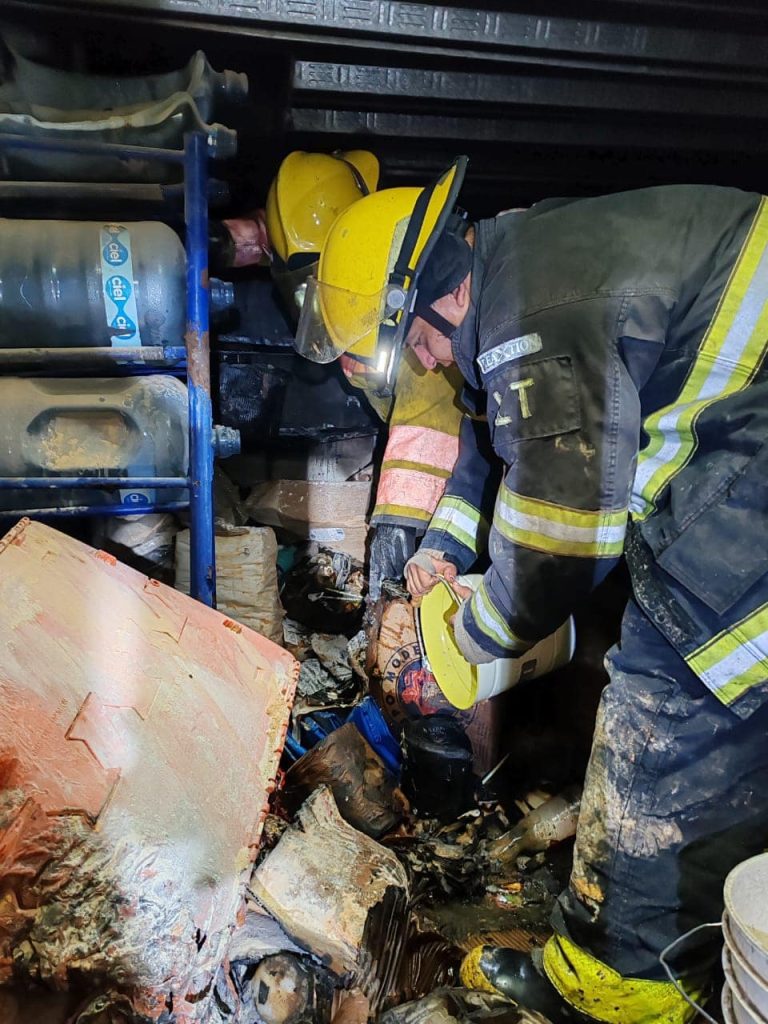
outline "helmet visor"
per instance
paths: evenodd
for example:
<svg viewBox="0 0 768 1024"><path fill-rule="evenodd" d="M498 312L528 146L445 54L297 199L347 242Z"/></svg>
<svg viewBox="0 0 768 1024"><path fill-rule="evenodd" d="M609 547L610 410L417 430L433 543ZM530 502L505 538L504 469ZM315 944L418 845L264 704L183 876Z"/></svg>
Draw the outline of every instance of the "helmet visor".
<svg viewBox="0 0 768 1024"><path fill-rule="evenodd" d="M296 350L304 357L319 363L329 363L345 352L356 353L356 346L372 335L371 351L375 351L377 333L380 325L388 322L394 325L401 316L406 294L400 289L384 288L372 294L363 294L335 287L310 277L307 282L295 343Z"/></svg>
<svg viewBox="0 0 768 1024"><path fill-rule="evenodd" d="M294 325L298 322L303 304L308 279L317 273L318 261L317 258L303 265L293 266L276 260L272 264L271 274L274 285L280 296L286 311L289 315Z"/></svg>

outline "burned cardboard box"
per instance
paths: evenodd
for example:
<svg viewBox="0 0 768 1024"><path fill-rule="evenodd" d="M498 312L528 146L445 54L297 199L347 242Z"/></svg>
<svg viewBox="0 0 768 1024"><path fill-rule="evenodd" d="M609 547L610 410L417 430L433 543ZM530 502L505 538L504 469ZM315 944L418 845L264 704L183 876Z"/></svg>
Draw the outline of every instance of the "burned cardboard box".
<svg viewBox="0 0 768 1024"><path fill-rule="evenodd" d="M405 801L381 759L360 733L354 724L347 723L327 736L294 764L286 775L287 794L303 798L322 785L329 785L341 815L353 827L374 838L378 838L394 828L402 817Z"/></svg>
<svg viewBox="0 0 768 1024"><path fill-rule="evenodd" d="M277 480L256 484L242 507L252 521L281 529L296 539L308 541L347 554L360 561L364 561L367 530L366 519L371 493L371 481L340 482L296 480Z"/></svg>
<svg viewBox="0 0 768 1024"><path fill-rule="evenodd" d="M0 597L5 611L0 620L0 876L4 885L0 934L0 985L29 984L60 991L79 990L83 1001L71 1021L122 1020L173 1020L177 1024L208 1021L216 975L240 914L286 732L298 666L287 651L213 610L44 525L22 521L0 543Z"/></svg>
<svg viewBox="0 0 768 1024"><path fill-rule="evenodd" d="M405 871L395 855L346 823L340 815L329 788L321 785L300 809L296 823L287 829L274 850L257 867L250 886L255 897L295 941L322 960L340 978L359 988L369 1000L374 1013L386 1006L395 989L408 923L408 883Z"/></svg>

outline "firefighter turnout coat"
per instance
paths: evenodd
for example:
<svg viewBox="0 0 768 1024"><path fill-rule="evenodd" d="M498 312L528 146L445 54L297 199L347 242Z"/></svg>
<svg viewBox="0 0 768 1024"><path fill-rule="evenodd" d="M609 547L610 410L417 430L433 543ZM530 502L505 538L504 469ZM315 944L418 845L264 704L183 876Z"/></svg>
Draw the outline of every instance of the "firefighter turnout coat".
<svg viewBox="0 0 768 1024"><path fill-rule="evenodd" d="M389 427L371 521L372 526L391 525L409 528L423 534L445 490L458 456L461 424L466 417L461 403L462 379L460 371L454 366L430 374L422 368L412 352L406 350L399 367L394 396L384 399L376 395L376 387L362 374L352 375L350 383L363 391L376 412Z"/></svg>
<svg viewBox="0 0 768 1024"><path fill-rule="evenodd" d="M464 627L476 644L493 655L514 656L559 625L626 552L636 601L699 678L735 713L745 718L768 696L768 481L768 202L759 195L719 187L669 186L588 199L546 201L523 213L477 224L470 311L453 340L454 356L470 388L484 400L494 458L484 451L483 432L466 419L458 463L423 542L467 570L488 537L491 566L462 613ZM497 488L492 462L501 460L503 476ZM496 493L492 517L486 513L489 487Z"/></svg>

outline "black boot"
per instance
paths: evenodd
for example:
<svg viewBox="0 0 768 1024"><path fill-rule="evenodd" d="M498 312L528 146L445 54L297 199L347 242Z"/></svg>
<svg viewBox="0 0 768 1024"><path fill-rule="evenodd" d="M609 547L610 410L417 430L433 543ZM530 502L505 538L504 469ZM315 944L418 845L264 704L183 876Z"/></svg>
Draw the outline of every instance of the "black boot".
<svg viewBox="0 0 768 1024"><path fill-rule="evenodd" d="M573 1024L590 1020L571 1007L563 999L541 969L540 958L503 947L483 946L477 947L468 954L461 966L461 980L464 987L492 991L503 995L529 1010L539 1012L550 1020L552 1024Z"/></svg>

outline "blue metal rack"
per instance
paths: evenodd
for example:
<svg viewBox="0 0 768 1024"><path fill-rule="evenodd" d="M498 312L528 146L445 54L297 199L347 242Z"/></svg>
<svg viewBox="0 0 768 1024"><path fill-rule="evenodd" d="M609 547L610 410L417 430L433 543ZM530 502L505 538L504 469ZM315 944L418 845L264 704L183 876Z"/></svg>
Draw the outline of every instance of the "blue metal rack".
<svg viewBox="0 0 768 1024"><path fill-rule="evenodd" d="M72 143L0 134L0 149L38 150L59 154L146 160L183 166L186 262L187 266L185 346L145 349L118 346L77 351L83 355L113 365L116 370L132 367L134 372L143 373L149 364L169 363L179 365L181 355L185 355L189 406L189 472L187 477L116 477L104 476L0 477L0 490L87 488L188 489L189 502L170 502L127 508L122 505L94 505L37 510L20 510L19 515L52 516L136 514L189 507L191 524L190 579L192 596L210 606L215 606L215 560L213 514L213 467L215 454L233 454L239 445L233 432L213 427L210 377L208 260L208 137L200 131L185 135L183 150L178 150L81 141Z"/></svg>

